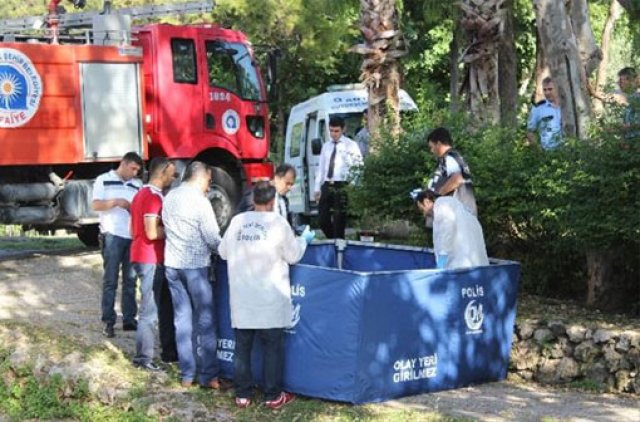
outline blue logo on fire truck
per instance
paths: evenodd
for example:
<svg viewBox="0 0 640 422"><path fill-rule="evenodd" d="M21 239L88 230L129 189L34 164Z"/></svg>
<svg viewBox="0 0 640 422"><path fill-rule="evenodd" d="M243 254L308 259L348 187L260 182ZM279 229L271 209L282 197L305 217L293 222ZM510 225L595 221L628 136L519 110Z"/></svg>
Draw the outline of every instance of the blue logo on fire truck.
<svg viewBox="0 0 640 422"><path fill-rule="evenodd" d="M34 116L38 109L43 89L41 78L30 59L19 50L3 48L0 51L0 128L12 128L24 125Z"/></svg>

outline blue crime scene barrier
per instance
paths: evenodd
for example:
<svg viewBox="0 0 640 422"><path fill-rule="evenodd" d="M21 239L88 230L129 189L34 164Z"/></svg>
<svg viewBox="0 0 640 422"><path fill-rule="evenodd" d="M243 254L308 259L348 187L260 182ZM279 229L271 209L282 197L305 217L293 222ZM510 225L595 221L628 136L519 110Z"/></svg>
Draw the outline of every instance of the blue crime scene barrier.
<svg viewBox="0 0 640 422"><path fill-rule="evenodd" d="M502 380L507 375L519 284L520 268L517 262L492 259L489 266L452 270L436 270L433 252L429 249L348 241L345 247L337 247L333 240L310 244L302 261L290 269L294 315L291 328L286 331L285 390L308 396L353 403L376 402L409 395L455 388L484 382ZM216 263L216 295L219 329L218 356L223 376L233 378L234 335L230 323L226 261ZM261 371L259 355L254 347L253 371L259 383Z"/></svg>

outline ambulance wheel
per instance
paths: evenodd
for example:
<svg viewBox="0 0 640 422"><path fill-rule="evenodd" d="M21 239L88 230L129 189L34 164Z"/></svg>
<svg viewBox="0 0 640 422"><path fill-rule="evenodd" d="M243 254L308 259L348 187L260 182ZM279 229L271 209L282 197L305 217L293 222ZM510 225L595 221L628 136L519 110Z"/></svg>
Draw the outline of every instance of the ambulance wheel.
<svg viewBox="0 0 640 422"><path fill-rule="evenodd" d="M89 247L99 247L99 226L96 224L90 225L83 226L78 230L77 235L78 239L85 245Z"/></svg>
<svg viewBox="0 0 640 422"><path fill-rule="evenodd" d="M234 214L240 197L240 183L234 180L225 169L218 167L212 167L212 183L208 194L208 198L211 204L221 231L225 230Z"/></svg>

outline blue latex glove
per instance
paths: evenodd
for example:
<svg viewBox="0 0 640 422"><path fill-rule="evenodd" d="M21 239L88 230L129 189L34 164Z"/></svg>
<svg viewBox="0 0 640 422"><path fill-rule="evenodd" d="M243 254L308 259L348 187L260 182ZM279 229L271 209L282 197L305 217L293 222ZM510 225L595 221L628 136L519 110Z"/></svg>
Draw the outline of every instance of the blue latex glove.
<svg viewBox="0 0 640 422"><path fill-rule="evenodd" d="M307 244L310 244L313 240L314 239L316 234L315 231L310 230L310 228L308 224L303 231L300 236L302 238L306 241Z"/></svg>

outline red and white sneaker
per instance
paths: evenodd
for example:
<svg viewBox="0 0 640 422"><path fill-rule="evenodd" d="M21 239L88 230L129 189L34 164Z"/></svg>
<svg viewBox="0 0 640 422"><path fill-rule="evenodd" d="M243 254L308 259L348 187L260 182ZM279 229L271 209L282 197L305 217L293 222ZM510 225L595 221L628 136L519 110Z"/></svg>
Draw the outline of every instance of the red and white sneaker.
<svg viewBox="0 0 640 422"><path fill-rule="evenodd" d="M235 400L236 406L239 408L246 408L250 406L251 404L251 400L250 398L246 398L236 397Z"/></svg>
<svg viewBox="0 0 640 422"><path fill-rule="evenodd" d="M276 399L265 402L265 406L274 409L279 409L291 402L295 400L295 394L286 392L282 392Z"/></svg>

